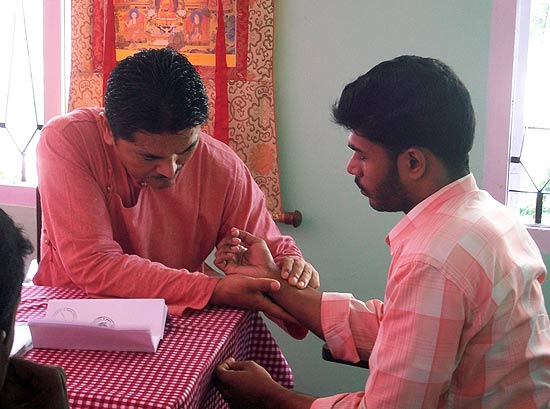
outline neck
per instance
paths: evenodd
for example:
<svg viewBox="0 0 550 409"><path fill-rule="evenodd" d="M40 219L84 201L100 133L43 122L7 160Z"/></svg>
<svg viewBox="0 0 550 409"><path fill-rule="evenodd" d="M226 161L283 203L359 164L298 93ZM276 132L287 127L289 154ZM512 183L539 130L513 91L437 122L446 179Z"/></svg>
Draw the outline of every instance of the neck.
<svg viewBox="0 0 550 409"><path fill-rule="evenodd" d="M456 177L452 177L438 160L430 163L426 170L426 173L419 179L414 181L412 188L408 190L411 194L411 206L406 213L416 206L418 204L438 191L449 184L457 180L463 176Z"/></svg>

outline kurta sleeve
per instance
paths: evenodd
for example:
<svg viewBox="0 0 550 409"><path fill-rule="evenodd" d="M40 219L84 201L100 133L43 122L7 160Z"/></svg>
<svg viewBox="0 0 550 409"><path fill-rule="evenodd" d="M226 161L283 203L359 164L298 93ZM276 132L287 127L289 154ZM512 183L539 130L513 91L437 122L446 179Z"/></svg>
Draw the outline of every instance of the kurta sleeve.
<svg viewBox="0 0 550 409"><path fill-rule="evenodd" d="M223 222L222 227L219 232L218 242L228 234L231 228L236 227L249 232L265 240L276 263L286 256L303 257L294 240L289 236L282 235L266 206L264 194L255 181L247 167L239 160L234 168L234 175L230 178L227 197L224 205ZM303 339L309 331L303 326L281 321L268 315L274 322L295 338Z"/></svg>
<svg viewBox="0 0 550 409"><path fill-rule="evenodd" d="M239 161L235 167L228 190L228 195L224 204L223 225L219 232L218 242L234 227L248 231L265 240L276 262L280 261L284 256L291 256L302 257L302 254L292 237L282 235L266 206L265 195L256 182L245 164Z"/></svg>

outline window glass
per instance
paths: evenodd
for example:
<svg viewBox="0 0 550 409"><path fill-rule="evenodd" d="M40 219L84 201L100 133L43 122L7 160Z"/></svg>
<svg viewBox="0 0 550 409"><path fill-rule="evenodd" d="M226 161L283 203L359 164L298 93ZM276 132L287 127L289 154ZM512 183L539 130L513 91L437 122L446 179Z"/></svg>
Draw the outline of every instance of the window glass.
<svg viewBox="0 0 550 409"><path fill-rule="evenodd" d="M523 112L515 112L511 145L508 205L514 209L526 224L550 226L550 65L550 0L531 0L530 7L528 50L526 63L523 68L518 69L518 74L521 78L516 82L524 85L523 96L520 89L516 89L517 103L516 108L523 108ZM518 66L522 68L521 61ZM522 73L525 77L521 79Z"/></svg>
<svg viewBox="0 0 550 409"><path fill-rule="evenodd" d="M35 148L43 121L44 104L43 77L43 2L35 0L0 1L0 53L3 57L0 61L0 183L5 184L36 185Z"/></svg>

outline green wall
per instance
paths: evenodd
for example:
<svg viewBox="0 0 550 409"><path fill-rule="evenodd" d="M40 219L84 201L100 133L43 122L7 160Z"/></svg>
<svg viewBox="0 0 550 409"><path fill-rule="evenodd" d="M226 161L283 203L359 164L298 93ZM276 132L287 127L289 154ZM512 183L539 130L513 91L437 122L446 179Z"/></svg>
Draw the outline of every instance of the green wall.
<svg viewBox="0 0 550 409"><path fill-rule="evenodd" d="M303 224L297 228L281 225L281 231L294 237L308 260L320 271L323 290L351 292L358 298L382 298L390 259L384 240L387 233L402 215L374 212L344 169L351 152L347 147L347 133L330 122L330 106L338 98L343 86L381 61L405 54L415 54L438 58L449 64L463 80L471 93L478 124L476 140L471 156L471 168L481 186L483 181L484 136L486 125L486 99L491 13L492 3L487 0L351 0L329 1L276 0L275 5L275 73L276 115L279 143L283 203L286 211L300 210L303 214ZM301 341L293 340L274 326L270 326L294 371L297 390L317 396L325 396L339 392L362 390L368 371L321 361L320 354L322 342L312 335ZM545 283L546 299L550 298L549 284ZM547 254L545 261L549 266L550 258Z"/></svg>

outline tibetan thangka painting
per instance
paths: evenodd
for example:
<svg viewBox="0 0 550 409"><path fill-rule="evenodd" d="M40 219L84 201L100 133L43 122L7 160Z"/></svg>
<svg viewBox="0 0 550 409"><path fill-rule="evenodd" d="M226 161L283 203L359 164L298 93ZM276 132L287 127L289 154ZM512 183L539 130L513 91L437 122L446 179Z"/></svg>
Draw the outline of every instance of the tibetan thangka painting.
<svg viewBox="0 0 550 409"><path fill-rule="evenodd" d="M195 66L208 67L215 66L218 0L144 0L139 1L123 0L115 0L116 57L120 60L140 49L170 47L186 55ZM223 0L224 21L226 40L226 59L228 67L236 67L237 31L237 0Z"/></svg>

